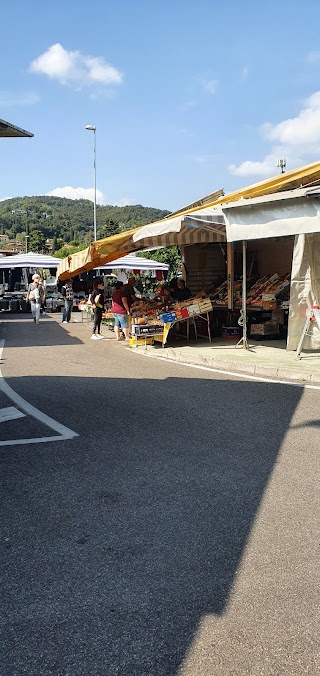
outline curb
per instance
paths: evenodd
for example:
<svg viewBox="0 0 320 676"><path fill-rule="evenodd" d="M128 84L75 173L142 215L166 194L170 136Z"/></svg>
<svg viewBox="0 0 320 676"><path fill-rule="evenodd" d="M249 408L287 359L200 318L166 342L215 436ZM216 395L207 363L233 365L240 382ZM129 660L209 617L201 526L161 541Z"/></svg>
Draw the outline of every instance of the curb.
<svg viewBox="0 0 320 676"><path fill-rule="evenodd" d="M250 363L240 363L235 360L230 360L215 358L209 358L196 354L183 354L173 348L167 348L161 351L161 358L170 361L181 363L190 364L223 371L231 371L238 372L244 375L248 375L260 377L291 381L300 384L320 384L320 372L316 373L311 370L298 369L292 369L289 367L280 366L276 367L260 364L256 362Z"/></svg>

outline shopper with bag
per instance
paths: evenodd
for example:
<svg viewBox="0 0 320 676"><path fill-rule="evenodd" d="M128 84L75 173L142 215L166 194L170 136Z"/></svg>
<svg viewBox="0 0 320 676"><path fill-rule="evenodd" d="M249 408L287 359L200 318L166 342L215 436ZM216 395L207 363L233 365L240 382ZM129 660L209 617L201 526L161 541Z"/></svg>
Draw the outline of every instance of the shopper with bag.
<svg viewBox="0 0 320 676"><path fill-rule="evenodd" d="M33 280L31 284L29 285L26 298L27 302L30 302L33 321L38 324L40 320L40 313L42 298L42 289L40 285L40 275L34 274L32 278Z"/></svg>

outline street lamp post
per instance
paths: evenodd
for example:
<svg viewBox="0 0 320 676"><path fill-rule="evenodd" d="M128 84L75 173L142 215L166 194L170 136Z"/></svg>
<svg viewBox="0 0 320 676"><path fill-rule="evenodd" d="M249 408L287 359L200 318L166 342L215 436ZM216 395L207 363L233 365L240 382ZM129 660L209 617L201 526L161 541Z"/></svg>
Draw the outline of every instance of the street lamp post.
<svg viewBox="0 0 320 676"><path fill-rule="evenodd" d="M96 211L96 126L92 125L86 125L85 129L94 132L94 241L98 240L97 239L97 232Z"/></svg>
<svg viewBox="0 0 320 676"><path fill-rule="evenodd" d="M29 235L26 235L25 238L26 243L25 246L25 252L28 253L28 243Z"/></svg>

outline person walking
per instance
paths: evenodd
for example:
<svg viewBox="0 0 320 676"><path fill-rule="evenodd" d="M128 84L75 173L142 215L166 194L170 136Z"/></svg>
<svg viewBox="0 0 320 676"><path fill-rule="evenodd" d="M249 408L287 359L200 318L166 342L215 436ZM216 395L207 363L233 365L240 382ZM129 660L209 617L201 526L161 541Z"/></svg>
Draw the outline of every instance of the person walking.
<svg viewBox="0 0 320 676"><path fill-rule="evenodd" d="M71 319L71 315L73 306L74 293L73 292L72 279L70 278L65 281L65 283L62 287L61 292L64 299L64 305L62 313L62 323L69 323Z"/></svg>
<svg viewBox="0 0 320 676"><path fill-rule="evenodd" d="M93 330L92 334L91 339L102 339L101 328L102 316L104 308L105 303L104 286L104 282L101 280L94 283L93 290L91 294L90 299L92 306L94 310L94 317Z"/></svg>
<svg viewBox="0 0 320 676"><path fill-rule="evenodd" d="M37 324L39 324L40 318L40 313L42 298L42 290L40 286L40 277L38 274L34 274L32 278L32 283L29 285L26 298L26 302L30 302L33 321Z"/></svg>

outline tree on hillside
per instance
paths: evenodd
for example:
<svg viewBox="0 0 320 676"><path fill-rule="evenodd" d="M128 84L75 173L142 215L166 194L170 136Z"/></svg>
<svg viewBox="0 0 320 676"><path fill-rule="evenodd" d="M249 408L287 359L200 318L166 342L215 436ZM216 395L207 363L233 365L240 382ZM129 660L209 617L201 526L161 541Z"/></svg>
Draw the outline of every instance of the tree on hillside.
<svg viewBox="0 0 320 676"><path fill-rule="evenodd" d="M45 246L46 239L43 233L39 230L33 230L30 234L28 242L28 250L31 251L39 253L43 253Z"/></svg>
<svg viewBox="0 0 320 676"><path fill-rule="evenodd" d="M58 247L58 243L56 235L55 237L54 235L52 243L52 247L51 251L53 254L56 250L57 252Z"/></svg>
<svg viewBox="0 0 320 676"><path fill-rule="evenodd" d="M116 223L111 219L110 219L101 227L99 227L98 232L98 239L102 239L110 236L116 234L118 234L120 231L119 225Z"/></svg>
<svg viewBox="0 0 320 676"><path fill-rule="evenodd" d="M23 231L31 235L33 229L41 231L46 238L56 237L64 242L77 241L85 246L93 237L93 206L90 200L73 200L51 196L34 196L13 198L0 202L0 225L2 232L13 238ZM97 230L99 238L104 238L120 231L134 228L161 219L170 212L140 205L129 205L122 207L107 205L97 205Z"/></svg>

